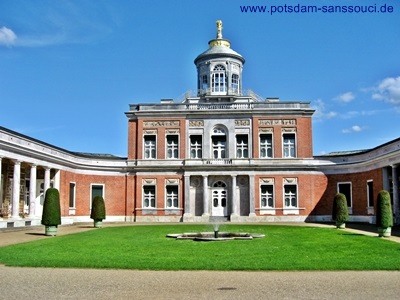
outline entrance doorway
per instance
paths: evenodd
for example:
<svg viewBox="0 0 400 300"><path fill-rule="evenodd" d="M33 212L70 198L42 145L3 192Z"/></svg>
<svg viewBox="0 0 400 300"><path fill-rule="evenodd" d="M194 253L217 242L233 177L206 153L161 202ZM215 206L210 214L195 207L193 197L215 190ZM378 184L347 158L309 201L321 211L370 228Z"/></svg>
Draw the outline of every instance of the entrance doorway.
<svg viewBox="0 0 400 300"><path fill-rule="evenodd" d="M228 200L227 189L226 184L222 181L218 181L213 184L212 191L212 216L220 216L224 217L228 216L227 202Z"/></svg>

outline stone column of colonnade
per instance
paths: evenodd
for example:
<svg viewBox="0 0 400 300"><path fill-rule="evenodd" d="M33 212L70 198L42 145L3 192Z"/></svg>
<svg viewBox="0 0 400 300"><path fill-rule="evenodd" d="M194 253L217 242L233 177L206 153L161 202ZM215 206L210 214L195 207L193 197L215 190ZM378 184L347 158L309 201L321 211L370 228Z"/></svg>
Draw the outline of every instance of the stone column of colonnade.
<svg viewBox="0 0 400 300"><path fill-rule="evenodd" d="M399 176L398 171L397 169L398 165L392 165L392 170L393 190L393 208L394 220L395 224L399 224L400 222L400 214L399 191Z"/></svg>
<svg viewBox="0 0 400 300"><path fill-rule="evenodd" d="M12 206L11 217L15 219L16 219L20 218L19 214L20 188L20 179L21 161L16 160L15 162L14 160L13 182L12 197Z"/></svg>
<svg viewBox="0 0 400 300"><path fill-rule="evenodd" d="M35 217L36 197L36 190L37 170L37 166L33 164L32 166L31 164L30 177L29 196L29 217Z"/></svg>
<svg viewBox="0 0 400 300"><path fill-rule="evenodd" d="M1 198L3 198L2 191L2 182L1 178L2 170L2 158L0 155L0 208L2 208L2 203L3 199ZM2 219L0 215L0 220Z"/></svg>
<svg viewBox="0 0 400 300"><path fill-rule="evenodd" d="M13 179L12 194L12 198L11 217L15 219L20 219L20 199L21 166L21 161L15 159L14 164ZM37 207L36 198L37 170L37 166L32 163L30 171L29 197L29 217L34 218L36 215ZM51 179L50 176L50 168L46 167L45 169L44 188L44 194L50 186ZM54 185L59 189L60 181L60 175L59 170L56 172ZM1 159L0 161L0 172L1 170ZM0 184L0 188L2 188L1 183Z"/></svg>

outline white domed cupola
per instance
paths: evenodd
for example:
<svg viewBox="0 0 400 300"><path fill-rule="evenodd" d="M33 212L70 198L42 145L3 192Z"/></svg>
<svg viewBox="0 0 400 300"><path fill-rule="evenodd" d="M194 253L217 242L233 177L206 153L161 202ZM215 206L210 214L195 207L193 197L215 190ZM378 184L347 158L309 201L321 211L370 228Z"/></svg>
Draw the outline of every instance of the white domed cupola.
<svg viewBox="0 0 400 300"><path fill-rule="evenodd" d="M218 20L216 23L217 27L217 32L216 39L209 41L209 49L198 56L194 61L197 67L198 79L198 96L230 96L234 95L238 96L242 96L242 70L245 60L241 55L230 48L230 42L227 40L222 38L222 21Z"/></svg>

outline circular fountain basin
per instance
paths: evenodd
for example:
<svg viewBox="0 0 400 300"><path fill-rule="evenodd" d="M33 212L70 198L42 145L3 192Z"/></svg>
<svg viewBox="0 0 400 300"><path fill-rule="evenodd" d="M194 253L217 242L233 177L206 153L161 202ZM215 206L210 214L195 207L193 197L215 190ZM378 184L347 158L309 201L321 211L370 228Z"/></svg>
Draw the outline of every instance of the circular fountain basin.
<svg viewBox="0 0 400 300"><path fill-rule="evenodd" d="M183 240L206 241L217 241L238 240L251 240L254 238L262 238L266 236L263 234L254 234L238 232L218 232L215 238L215 232L199 232L197 233L190 233L172 234L168 234L167 237L171 238L175 238L178 240Z"/></svg>

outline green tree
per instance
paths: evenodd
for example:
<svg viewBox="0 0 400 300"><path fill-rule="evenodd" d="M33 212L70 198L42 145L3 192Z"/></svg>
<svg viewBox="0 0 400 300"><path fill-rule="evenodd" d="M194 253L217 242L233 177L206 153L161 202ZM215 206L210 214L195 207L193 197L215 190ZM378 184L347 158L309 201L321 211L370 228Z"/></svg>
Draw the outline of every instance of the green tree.
<svg viewBox="0 0 400 300"><path fill-rule="evenodd" d="M43 206L43 210L41 224L47 226L56 226L56 227L61 224L61 213L59 195L59 191L55 188L49 188L46 192Z"/></svg>
<svg viewBox="0 0 400 300"><path fill-rule="evenodd" d="M105 202L104 201L103 197L99 196L95 196L92 202L92 206L90 218L94 220L95 221L101 221L106 218Z"/></svg>
<svg viewBox="0 0 400 300"><path fill-rule="evenodd" d="M388 228L393 226L393 217L391 203L390 195L388 191L384 190L383 190L378 193L377 203L376 220L376 225L379 227L384 228Z"/></svg>
<svg viewBox="0 0 400 300"><path fill-rule="evenodd" d="M337 193L339 194L336 194L333 201L332 218L336 222L337 226L339 224L343 224L349 220L348 208L347 204L347 200L345 195L341 193Z"/></svg>

